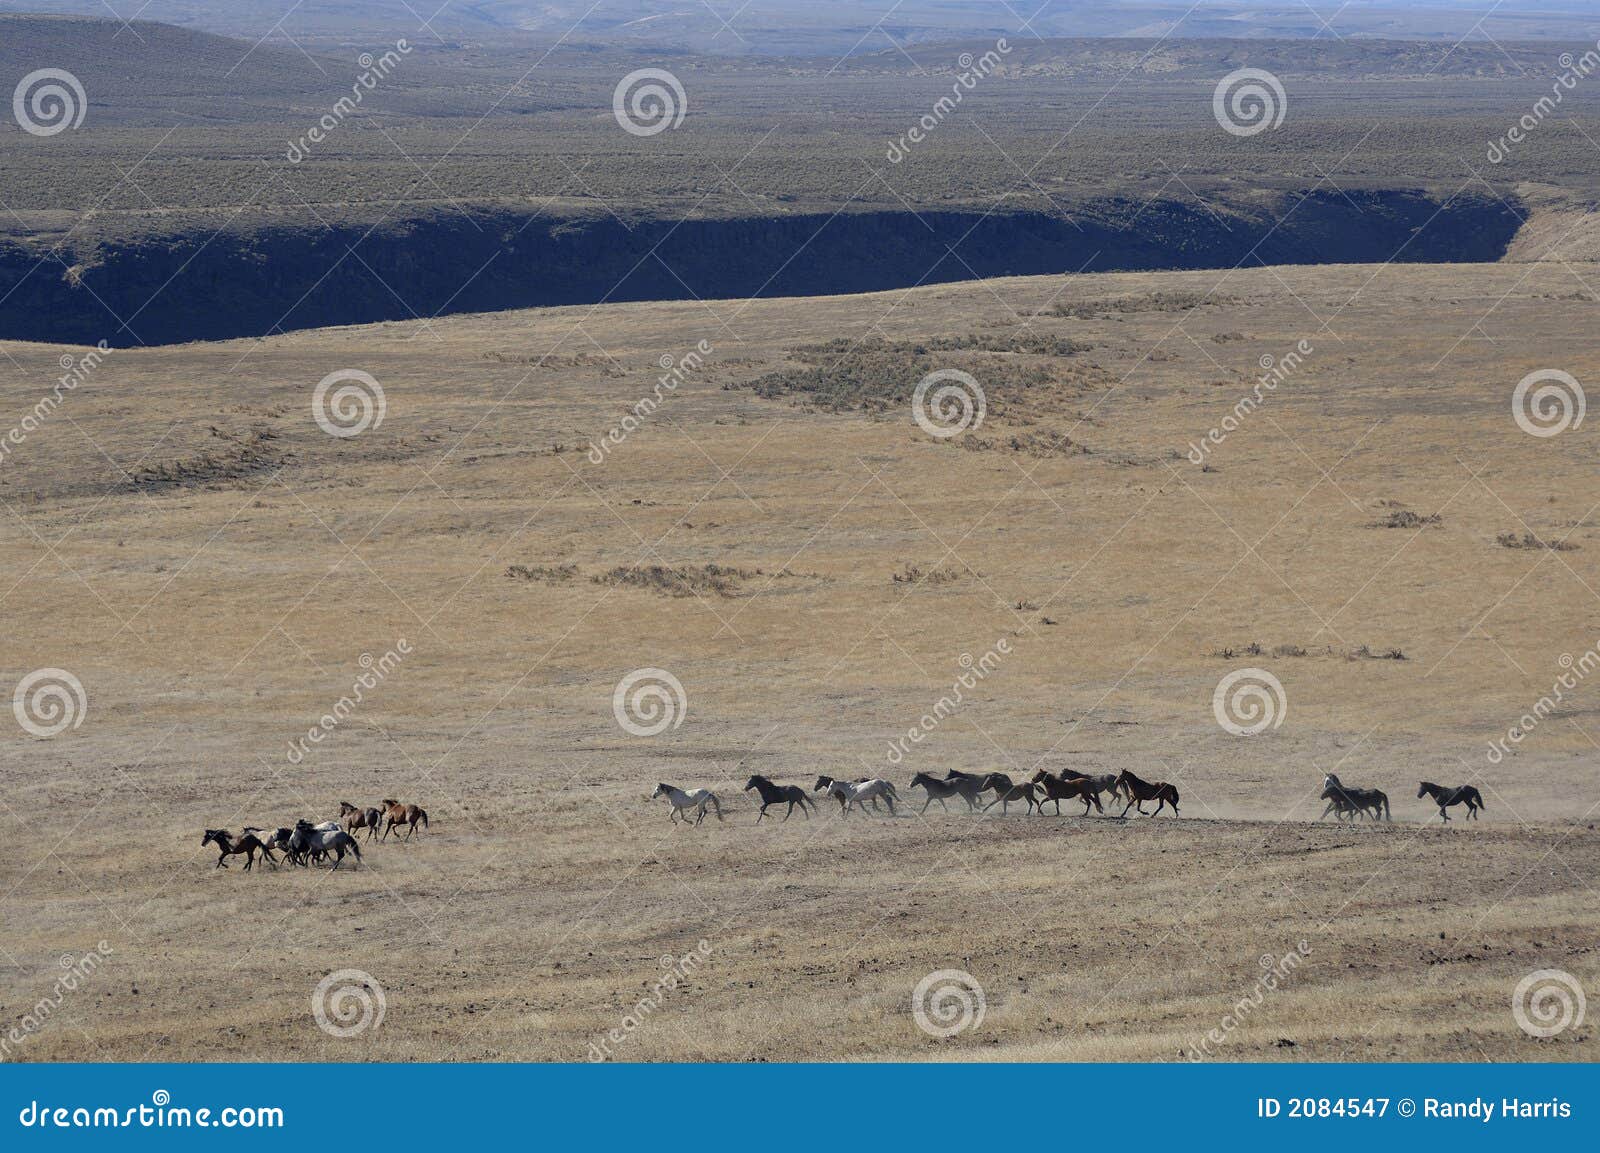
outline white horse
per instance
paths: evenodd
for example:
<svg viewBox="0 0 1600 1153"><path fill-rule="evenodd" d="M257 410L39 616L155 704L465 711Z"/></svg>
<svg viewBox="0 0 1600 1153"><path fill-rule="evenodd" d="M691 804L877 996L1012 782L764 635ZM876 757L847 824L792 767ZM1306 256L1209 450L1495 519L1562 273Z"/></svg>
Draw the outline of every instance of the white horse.
<svg viewBox="0 0 1600 1153"><path fill-rule="evenodd" d="M813 792L824 791L840 800L842 814L846 816L851 807L871 801L875 809L880 797L888 807L891 815L895 814L894 803L898 796L893 783L883 778L870 778L854 782L844 781L825 776L819 776Z"/></svg>
<svg viewBox="0 0 1600 1153"><path fill-rule="evenodd" d="M676 820L681 814L684 824L689 824L686 810L693 808L697 815L694 823L698 826L703 820L708 805L713 809L718 820L724 820L719 801L711 791L703 788L686 791L670 784L659 781L649 800L664 796L670 801L669 819Z"/></svg>

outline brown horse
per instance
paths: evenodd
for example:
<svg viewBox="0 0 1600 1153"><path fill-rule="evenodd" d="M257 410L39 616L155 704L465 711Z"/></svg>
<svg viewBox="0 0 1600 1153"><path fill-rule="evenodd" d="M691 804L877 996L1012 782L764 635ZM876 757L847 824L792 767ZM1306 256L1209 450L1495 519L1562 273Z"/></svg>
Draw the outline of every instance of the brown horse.
<svg viewBox="0 0 1600 1153"><path fill-rule="evenodd" d="M382 810L377 807L359 808L345 801L340 801L339 818L341 826L346 833L353 834L357 829L366 828L368 841L377 835L378 827L383 819Z"/></svg>
<svg viewBox="0 0 1600 1153"><path fill-rule="evenodd" d="M232 855L246 855L245 871L251 871L256 851L260 850L264 858L276 868L277 863L268 846L253 833L249 831L236 835L225 829L207 829L204 834L202 847L215 842L220 851L216 868L228 868L226 858Z"/></svg>
<svg viewBox="0 0 1600 1153"><path fill-rule="evenodd" d="M996 794L995 799L985 806L983 810L985 813L997 803L1002 804L1002 812L1007 814L1010 800L1024 800L1027 804L1027 811L1032 812L1035 807L1042 809L1035 796L1036 786L1032 781L1015 785L1005 773L991 773L984 777L980 790L993 789Z"/></svg>
<svg viewBox="0 0 1600 1153"><path fill-rule="evenodd" d="M1158 815L1166 805L1170 805L1175 816L1179 815L1179 793L1175 786L1164 782L1147 782L1126 769L1118 775L1117 783L1130 800L1120 816L1125 817L1129 808L1137 807L1141 815ZM1153 800L1160 802L1154 813L1145 813L1142 807L1144 801Z"/></svg>
<svg viewBox="0 0 1600 1153"><path fill-rule="evenodd" d="M387 822L380 840L385 839L390 832L402 825L408 826L406 839L410 838L419 822L426 829L429 825L428 814L420 806L413 804L403 804L393 799L383 799L380 803L382 810L381 816Z"/></svg>
<svg viewBox="0 0 1600 1153"><path fill-rule="evenodd" d="M1083 815L1087 815L1091 805L1103 815L1104 809L1099 798L1100 790L1092 779L1087 777L1065 778L1056 776L1040 768L1033 776L1032 783L1041 787L1044 801L1054 801L1056 815L1060 816L1060 800L1076 798L1084 803ZM1042 801L1039 807L1042 815Z"/></svg>

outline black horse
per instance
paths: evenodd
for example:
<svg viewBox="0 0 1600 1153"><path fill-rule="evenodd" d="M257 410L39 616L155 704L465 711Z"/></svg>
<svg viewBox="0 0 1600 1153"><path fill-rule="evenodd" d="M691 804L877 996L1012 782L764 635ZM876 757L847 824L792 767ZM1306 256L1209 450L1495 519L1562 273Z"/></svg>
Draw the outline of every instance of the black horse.
<svg viewBox="0 0 1600 1153"><path fill-rule="evenodd" d="M807 820L810 815L807 806L816 807L799 785L779 785L762 775L752 775L747 782L743 791L757 790L762 801L758 815L758 823L764 816L768 806L780 803L788 804L783 820L787 820L797 804Z"/></svg>
<svg viewBox="0 0 1600 1153"><path fill-rule="evenodd" d="M959 796L967 802L970 811L978 808L977 798L981 790L981 780L965 776L954 779L938 779L925 772L917 772L908 786L913 789L920 786L926 790L927 799L921 812L925 812L934 800L938 800L943 808L948 811L945 799L952 796Z"/></svg>
<svg viewBox="0 0 1600 1153"><path fill-rule="evenodd" d="M1462 802L1467 805L1469 818L1476 820L1478 810L1486 808L1480 792L1469 784L1450 789L1430 782L1422 781L1416 797L1430 796L1439 809L1442 819L1448 823L1449 819L1447 808Z"/></svg>

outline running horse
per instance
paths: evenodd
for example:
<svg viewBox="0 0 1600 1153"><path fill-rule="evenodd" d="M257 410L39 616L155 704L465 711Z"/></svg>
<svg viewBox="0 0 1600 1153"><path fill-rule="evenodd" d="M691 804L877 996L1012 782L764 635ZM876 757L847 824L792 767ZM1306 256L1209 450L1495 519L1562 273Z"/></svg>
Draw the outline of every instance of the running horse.
<svg viewBox="0 0 1600 1153"><path fill-rule="evenodd" d="M383 834L380 840L385 839L389 833L401 825L408 825L406 839L410 839L418 824L425 828L429 826L428 814L420 806L413 804L403 804L393 799L383 799L380 803L383 818L386 822Z"/></svg>
<svg viewBox="0 0 1600 1153"><path fill-rule="evenodd" d="M1030 781L1042 789L1043 799L1038 806L1042 815L1043 801L1053 801L1055 805L1055 815L1060 815L1060 800L1076 798L1084 803L1083 815L1087 815L1091 805L1103 815L1104 809L1099 798L1100 789L1096 787L1094 779L1086 776L1070 777L1054 775L1041 768Z"/></svg>
<svg viewBox="0 0 1600 1153"><path fill-rule="evenodd" d="M997 796L982 810L986 812L997 803L1002 804L1002 814L1008 813L1010 800L1025 800L1030 813L1037 807L1042 813L1042 806L1036 799L1037 786L1031 781L1015 784L1007 774L997 773L990 773L983 780L982 789L993 789Z"/></svg>
<svg viewBox="0 0 1600 1153"><path fill-rule="evenodd" d="M1478 811L1486 807L1480 792L1474 786L1464 785L1454 788L1445 788L1431 782L1423 781L1419 786L1417 797L1430 796L1439 809L1441 816L1446 823L1450 820L1447 810L1451 806L1462 803L1467 805L1469 818L1476 820Z"/></svg>
<svg viewBox="0 0 1600 1153"><path fill-rule="evenodd" d="M814 809L815 805L799 785L779 785L762 775L752 775L747 782L743 791L748 792L753 789L758 791L762 801L758 815L758 823L764 817L767 807L775 804L788 803L783 820L787 821L797 805L808 820L811 813L806 809L808 805Z"/></svg>
<svg viewBox="0 0 1600 1153"><path fill-rule="evenodd" d="M382 809L376 807L360 808L342 800L339 807L339 821L344 831L352 835L359 829L366 828L368 841L377 835L378 827L383 821Z"/></svg>
<svg viewBox="0 0 1600 1153"><path fill-rule="evenodd" d="M687 810L694 809L697 815L694 823L697 827L703 820L708 806L712 808L719 821L724 820L719 801L709 789L700 788L686 791L668 783L659 782L649 799L653 800L659 797L667 797L670 807L669 820L676 821L680 814L685 825L689 823Z"/></svg>
<svg viewBox="0 0 1600 1153"><path fill-rule="evenodd" d="M1125 817L1129 808L1136 808L1143 815L1158 815L1166 805L1170 805L1175 816L1179 815L1179 793L1176 787L1170 783L1145 781L1128 770L1122 770L1117 779L1117 785L1129 799L1120 817ZM1146 800L1158 800L1158 808L1152 813L1145 813L1142 806Z"/></svg>
<svg viewBox="0 0 1600 1153"><path fill-rule="evenodd" d="M206 829L204 833L202 847L215 842L219 850L219 857L216 868L227 868L227 857L234 855L246 855L245 871L251 871L257 850L261 852L264 859L276 868L276 862L268 845L249 830L237 835L226 829Z"/></svg>
<svg viewBox="0 0 1600 1153"><path fill-rule="evenodd" d="M892 782L881 778L867 778L852 782L839 780L820 774L812 792L824 791L837 798L841 806L841 815L847 815L851 807L870 801L875 805L879 797L887 804L890 814L895 815L894 802L899 797Z"/></svg>
<svg viewBox="0 0 1600 1153"><path fill-rule="evenodd" d="M936 799L947 812L946 797L959 796L967 802L970 811L978 809L977 798L981 782L969 777L938 779L925 772L917 772L910 783L910 788L923 787L928 795L921 813L925 811Z"/></svg>

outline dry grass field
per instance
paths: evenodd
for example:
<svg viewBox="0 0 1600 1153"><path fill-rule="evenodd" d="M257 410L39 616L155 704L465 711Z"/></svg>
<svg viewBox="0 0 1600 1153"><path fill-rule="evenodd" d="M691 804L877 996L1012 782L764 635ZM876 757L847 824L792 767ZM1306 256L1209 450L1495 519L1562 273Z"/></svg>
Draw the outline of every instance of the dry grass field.
<svg viewBox="0 0 1600 1153"><path fill-rule="evenodd" d="M1497 765L1485 753L1600 637L1600 500L1591 421L1545 438L1513 420L1513 388L1540 368L1597 381L1595 265L1511 263L1479 266L1359 266L999 280L850 298L636 304L477 316L112 353L0 463L4 693L35 668L66 669L85 686L80 725L44 740L6 718L0 760L0 1016L12 1026L49 995L64 956L112 950L9 1059L581 1060L652 991L666 954L709 953L611 1048L616 1059L1170 1059L1185 1056L1261 985L1263 956L1304 958L1208 1052L1217 1059L1595 1060L1593 1022L1538 1041L1513 1020L1512 989L1531 970L1561 969L1598 988L1600 686L1581 683ZM818 816L758 825L744 778L890 775L906 800L914 771L1131 770L1181 788L1180 819L945 814ZM277 825L390 796L425 805L432 824L408 842L367 845L360 868L216 870L203 828ZM963 369L985 387L983 424L941 439L912 422L909 390L929 367ZM984 988L983 1022L945 1040L926 1034L910 1011L918 980L943 968L967 970ZM312 418L313 389L337 368L370 372L386 398L382 422L353 437L327 436ZM382 1025L339 1039L313 1022L312 989L340 968L368 972L385 993ZM0 343L0 437L50 391L71 348ZM684 688L674 728L637 737L613 715L613 689L639 668L666 669ZM1213 715L1217 682L1250 667L1281 681L1276 728L1237 737ZM1315 823L1327 771L1389 792L1393 825ZM684 830L647 797L658 780L716 789L727 819ZM291 747L402 639L409 650L303 758ZM1420 778L1481 788L1487 812L1445 827L1415 792ZM608 454L588 451L703 340L711 349ZM1187 453L1303 341L1281 381L1197 467ZM987 653L990 672L893 764L889 750Z"/></svg>

